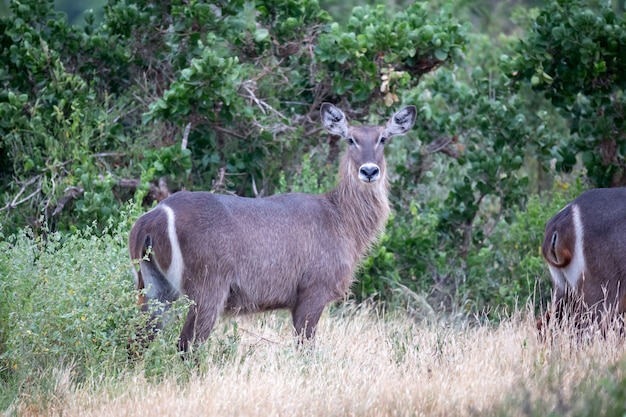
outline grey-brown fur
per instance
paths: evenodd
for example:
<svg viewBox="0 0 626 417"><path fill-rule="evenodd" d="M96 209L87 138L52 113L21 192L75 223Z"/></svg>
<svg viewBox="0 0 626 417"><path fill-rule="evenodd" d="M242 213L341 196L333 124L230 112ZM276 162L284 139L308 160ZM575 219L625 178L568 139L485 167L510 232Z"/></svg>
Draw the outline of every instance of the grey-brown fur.
<svg viewBox="0 0 626 417"><path fill-rule="evenodd" d="M558 321L564 315L573 315L574 319L582 325L584 321L597 321L603 318L611 319L615 313L621 314L626 312L625 286L626 282L626 188L591 189L575 199L547 222L542 247L542 254L549 266L553 281L552 312L538 322L538 327L542 327L552 313Z"/></svg>
<svg viewBox="0 0 626 417"><path fill-rule="evenodd" d="M143 261L137 275L137 289L149 288L148 297L170 302L184 292L193 301L179 340L179 348L186 351L192 342L205 340L221 313L251 313L275 309L291 310L295 331L301 337L311 338L325 306L331 301L341 298L351 285L355 268L384 227L389 213L388 193L382 141L392 136L406 133L413 125L416 114L415 106L407 107L395 114L385 126L349 126L342 111L325 102L321 109L322 120L328 132L344 137L348 147L341 161L338 185L333 191L319 195L293 193L255 199L200 192L180 192L174 194L137 220L130 234L129 245L131 259L142 259L151 246L149 261ZM177 241L183 264L179 289L176 284L177 274L167 270L176 271L176 244L168 234L168 213L174 216Z"/></svg>

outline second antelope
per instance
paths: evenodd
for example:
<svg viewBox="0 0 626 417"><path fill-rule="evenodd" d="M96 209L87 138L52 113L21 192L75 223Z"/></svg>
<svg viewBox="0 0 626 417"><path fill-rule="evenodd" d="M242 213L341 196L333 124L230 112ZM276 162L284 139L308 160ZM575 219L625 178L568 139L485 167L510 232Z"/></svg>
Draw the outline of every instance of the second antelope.
<svg viewBox="0 0 626 417"><path fill-rule="evenodd" d="M355 268L384 228L389 211L384 145L392 136L406 134L412 127L416 117L416 107L408 106L394 114L385 126L350 126L341 110L326 102L321 107L321 120L327 131L344 139L348 147L341 161L338 184L332 191L319 195L292 193L262 198L248 198L214 194L207 192L177 192L137 220L131 231L129 241L130 257L140 263L139 270L135 269L137 288L143 290L148 298L170 303L184 293L193 301L179 339L179 349L187 351L193 343L202 341L208 337L218 317L223 313L251 313L275 309L290 309L295 331L300 338L312 338L323 310L328 303L344 296L352 282Z"/></svg>
<svg viewBox="0 0 626 417"><path fill-rule="evenodd" d="M547 223L541 251L548 264L553 282L552 311L537 323L540 330L552 314L556 320L561 320L565 315L569 315L579 327L585 323L603 323L626 311L626 188L591 189L575 199L558 213Z"/></svg>

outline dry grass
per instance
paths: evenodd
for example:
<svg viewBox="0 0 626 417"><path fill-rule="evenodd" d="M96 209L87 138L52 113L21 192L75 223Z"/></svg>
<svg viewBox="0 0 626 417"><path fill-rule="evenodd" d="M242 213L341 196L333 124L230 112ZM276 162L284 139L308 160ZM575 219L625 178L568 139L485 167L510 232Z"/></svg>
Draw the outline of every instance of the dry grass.
<svg viewBox="0 0 626 417"><path fill-rule="evenodd" d="M227 321L223 321L212 337L213 342L194 364L180 362L172 365L171 375L148 379L142 369L134 368L121 377L94 376L92 380L79 384L70 380L67 372L59 371L59 400L48 405L45 414L69 416L407 416L504 415L533 415L532 407L539 403L559 415L568 414L576 402L576 393L582 385L596 383L624 356L621 344L610 337L580 344L570 337L557 337L551 345L539 344L531 321L518 317L507 319L497 326L478 326L418 323L405 316L388 317L368 308L347 308L341 313L325 316L320 324L315 347L298 351L293 345L288 319L279 313L238 319L239 339L227 350L234 331ZM26 401L16 405L15 412L22 415L35 414Z"/></svg>

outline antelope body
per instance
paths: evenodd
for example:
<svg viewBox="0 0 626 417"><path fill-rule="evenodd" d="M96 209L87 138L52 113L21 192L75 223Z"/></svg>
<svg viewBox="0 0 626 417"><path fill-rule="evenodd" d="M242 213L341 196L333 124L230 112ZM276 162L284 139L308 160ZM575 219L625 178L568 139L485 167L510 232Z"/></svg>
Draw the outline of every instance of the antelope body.
<svg viewBox="0 0 626 417"><path fill-rule="evenodd" d="M612 318L626 311L626 188L591 189L575 199L558 213L547 223L542 248L542 254L548 264L553 283L552 305L558 320L565 314L571 314L579 326L583 322L598 322ZM538 322L539 328L544 323Z"/></svg>
<svg viewBox="0 0 626 417"><path fill-rule="evenodd" d="M138 270L134 269L138 290L146 289L146 297L168 303L185 294L194 302L189 311L179 339L179 349L188 350L191 344L207 338L221 313L251 313L275 309L287 309L291 311L295 331L301 338L312 338L324 307L331 301L341 298L352 284L354 269L385 226L389 211L386 171L383 149L385 140L395 135L405 134L412 128L416 115L415 106L408 106L394 114L385 126L349 126L343 112L328 102L321 106L321 119L328 132L342 137L349 145L341 161L338 185L333 191L319 195L292 193L262 198L248 198L200 192L177 192L138 219L130 232L129 245L131 259L140 261Z"/></svg>

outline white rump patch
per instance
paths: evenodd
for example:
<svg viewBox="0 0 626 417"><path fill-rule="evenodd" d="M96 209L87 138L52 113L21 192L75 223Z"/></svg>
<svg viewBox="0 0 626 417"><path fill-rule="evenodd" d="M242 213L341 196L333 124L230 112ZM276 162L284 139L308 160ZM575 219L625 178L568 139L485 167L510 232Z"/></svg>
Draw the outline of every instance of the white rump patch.
<svg viewBox="0 0 626 417"><path fill-rule="evenodd" d="M182 293L182 277L184 265L182 254L176 230L174 211L166 205L162 205L163 211L164 209L167 216L168 237L170 241L172 256L170 265L168 269L165 273L166 278L172 286L178 293Z"/></svg>
<svg viewBox="0 0 626 417"><path fill-rule="evenodd" d="M582 220L581 221L580 209L578 205L572 205L572 218L574 227L575 239L575 245L571 263L562 269L562 274L566 281L571 288L576 291L578 283L583 277L586 267L586 262L583 249L584 247L584 230Z"/></svg>

